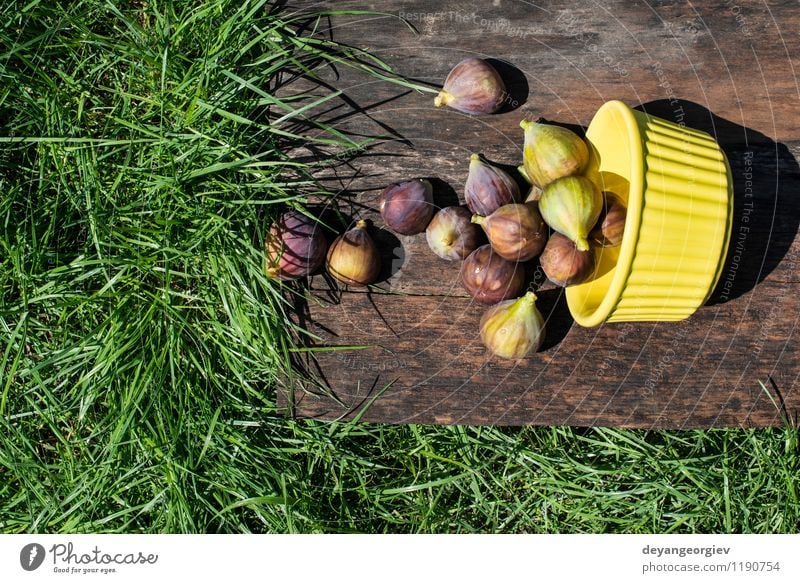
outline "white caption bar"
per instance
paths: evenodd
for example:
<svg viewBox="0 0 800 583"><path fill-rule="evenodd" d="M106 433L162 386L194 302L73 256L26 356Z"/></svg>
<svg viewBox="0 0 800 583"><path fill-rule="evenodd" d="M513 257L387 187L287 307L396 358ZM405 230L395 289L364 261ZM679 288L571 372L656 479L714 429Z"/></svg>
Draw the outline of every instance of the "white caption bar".
<svg viewBox="0 0 800 583"><path fill-rule="evenodd" d="M800 535L330 535L0 535L0 581L108 581L113 583L169 580L232 581L238 580L284 581L288 578L317 582L375 580L385 582L432 581L546 581L564 577L626 581L740 581L779 582L800 580Z"/></svg>

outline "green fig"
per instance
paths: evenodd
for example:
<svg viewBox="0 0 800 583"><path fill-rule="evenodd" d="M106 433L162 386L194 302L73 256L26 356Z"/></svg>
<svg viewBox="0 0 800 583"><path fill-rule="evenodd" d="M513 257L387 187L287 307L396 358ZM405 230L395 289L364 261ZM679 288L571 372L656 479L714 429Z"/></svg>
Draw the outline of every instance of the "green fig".
<svg viewBox="0 0 800 583"><path fill-rule="evenodd" d="M538 201L541 195L542 189L538 186L534 184L531 179L528 175L523 164L518 166L517 169L518 172L530 186L527 194L524 200L525 203L534 202Z"/></svg>
<svg viewBox="0 0 800 583"><path fill-rule="evenodd" d="M485 216L490 214L502 206L521 201L521 195L518 184L509 174L502 169L486 162L477 154L472 154L470 158L469 170L465 188L465 200L468 207L473 213Z"/></svg>
<svg viewBox="0 0 800 583"><path fill-rule="evenodd" d="M581 174L588 162L588 149L584 141L576 134L569 129L554 125L523 120L520 125L524 132L524 144L523 157L525 172L531 183L543 188L555 180L562 177Z"/></svg>
<svg viewBox="0 0 800 583"><path fill-rule="evenodd" d="M533 184L532 180L531 179L526 172L524 164L520 164L522 165L517 166L517 170L519 173L524 179L528 184Z"/></svg>
<svg viewBox="0 0 800 583"><path fill-rule="evenodd" d="M480 335L483 343L494 355L509 359L517 359L522 358L539 349L543 341L545 333L545 322L535 303L537 298L533 292L528 292L523 296L515 300L509 300L501 302L490 308L483 316L480 323Z"/></svg>
<svg viewBox="0 0 800 583"><path fill-rule="evenodd" d="M587 178L580 176L570 176L558 179L545 187L539 202L539 210L544 220L551 228L565 236L575 243L577 250L586 252L589 248L588 235L596 223L602 208L603 201L601 192L594 183Z"/></svg>

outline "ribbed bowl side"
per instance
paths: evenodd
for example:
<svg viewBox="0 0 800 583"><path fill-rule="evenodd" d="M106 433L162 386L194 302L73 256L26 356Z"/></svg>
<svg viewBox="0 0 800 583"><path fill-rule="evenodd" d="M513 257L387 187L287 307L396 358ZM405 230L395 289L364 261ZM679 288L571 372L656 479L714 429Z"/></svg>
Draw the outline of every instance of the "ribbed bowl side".
<svg viewBox="0 0 800 583"><path fill-rule="evenodd" d="M682 320L691 315L703 302L716 282L720 260L727 245L730 197L728 171L724 156L715 140L703 132L684 127L634 111L642 133L644 157L644 196L639 240L636 246L631 271L619 302L609 318L608 322L661 320Z"/></svg>

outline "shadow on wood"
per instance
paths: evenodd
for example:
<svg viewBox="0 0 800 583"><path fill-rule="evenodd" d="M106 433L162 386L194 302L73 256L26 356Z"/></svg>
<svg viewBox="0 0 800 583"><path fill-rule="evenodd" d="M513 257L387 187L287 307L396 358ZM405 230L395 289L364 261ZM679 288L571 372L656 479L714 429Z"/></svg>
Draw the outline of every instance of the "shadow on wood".
<svg viewBox="0 0 800 583"><path fill-rule="evenodd" d="M437 177L425 177L432 184L434 206L438 209L444 208L450 206L458 206L461 204L456 190L447 182Z"/></svg>
<svg viewBox="0 0 800 583"><path fill-rule="evenodd" d="M560 288L541 290L537 292L537 307L545 320L545 338L539 351L546 351L560 344L567 334L574 323L567 304L565 290Z"/></svg>
<svg viewBox="0 0 800 583"><path fill-rule="evenodd" d="M508 62L493 58L486 59L486 61L495 68L505 84L506 90L506 95L501 109L496 113L500 114L509 112L517 109L526 103L529 93L529 87L527 79L524 73L515 66Z"/></svg>
<svg viewBox="0 0 800 583"><path fill-rule="evenodd" d="M376 284L385 282L396 274L402 269L406 262L406 252L400 240L386 228L382 226L372 225L369 231L373 238L380 254L381 262L381 269Z"/></svg>

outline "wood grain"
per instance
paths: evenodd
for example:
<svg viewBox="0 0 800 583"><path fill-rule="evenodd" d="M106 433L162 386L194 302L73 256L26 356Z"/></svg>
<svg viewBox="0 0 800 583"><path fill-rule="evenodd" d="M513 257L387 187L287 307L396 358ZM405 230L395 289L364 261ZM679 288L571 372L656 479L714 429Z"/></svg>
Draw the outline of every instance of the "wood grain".
<svg viewBox="0 0 800 583"><path fill-rule="evenodd" d="M307 302L298 305L299 317L319 335L318 347L365 345L367 349L318 352L306 365L324 378L325 389L294 390L294 404L282 393L280 403L288 414L329 419L363 414L364 421L399 423L556 424L665 428L777 425L796 418L800 400L797 340L800 198L800 130L796 123L800 94L795 71L800 71L799 8L790 2L685 3L530 3L505 2L396 2L372 3L371 8L391 15L336 17L330 32L335 40L370 50L407 77L429 84L440 84L453 64L471 54L513 63L503 71L519 103L500 115L473 117L432 107L432 94L407 91L347 69L321 71L347 100L318 114L346 133L379 137L371 147L342 155L319 174L338 195L331 203L349 219L370 217L386 263L382 280L373 290L340 290L320 274L308 281ZM381 189L390 182L417 176L436 177L436 202L442 206L462 200L469 154L476 151L510 167L520 163L522 139L519 120L533 116L585 128L600 104L617 98L648 112L707 131L717 138L732 165L736 199L730 251L720 284L708 304L683 323L615 324L586 330L573 323L560 290L545 282L533 264L529 269L531 285L538 287L549 336L542 351L523 362L508 362L489 357L478 340L477 325L484 308L471 301L458 283L459 265L439 260L427 247L424 236L401 237L384 230L375 206ZM364 8L363 2L335 2L335 9ZM299 149L297 156L319 156L319 151ZM400 22L401 15L417 28L416 35Z"/></svg>

